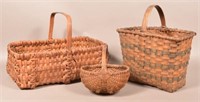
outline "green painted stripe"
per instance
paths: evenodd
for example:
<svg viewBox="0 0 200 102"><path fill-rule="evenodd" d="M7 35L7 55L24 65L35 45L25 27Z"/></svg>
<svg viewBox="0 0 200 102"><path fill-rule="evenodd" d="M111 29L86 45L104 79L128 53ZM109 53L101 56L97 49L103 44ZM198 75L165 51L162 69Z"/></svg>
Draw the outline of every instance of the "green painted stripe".
<svg viewBox="0 0 200 102"><path fill-rule="evenodd" d="M166 81L168 83L178 82L182 80L183 79L185 79L186 75L186 73L184 73L177 77L168 77L164 76L158 77L158 76L154 74L144 73L146 72L141 72L135 73L134 68L130 67L131 71L134 71L130 73L134 75L132 76L134 76L140 79L141 78L147 77L145 78L148 80L154 80L162 82L160 81Z"/></svg>
<svg viewBox="0 0 200 102"><path fill-rule="evenodd" d="M143 61L138 59L138 58L125 55L123 55L123 59L125 63L127 61L131 62L132 65L130 66L134 66L133 63L135 63L140 66L140 68L148 67L151 68L161 68L163 70L168 70L172 69L173 70L177 70L181 68L181 67L186 68L189 62L188 61L184 63L182 63L178 65L171 64L167 65L162 64L158 63L153 63L149 61Z"/></svg>
<svg viewBox="0 0 200 102"><path fill-rule="evenodd" d="M172 52L161 50L146 48L144 48L139 45L132 44L122 43L121 44L122 48L125 49L127 48L130 49L134 50L137 49L142 52L148 55L152 55L153 54L157 56L162 56L166 55L170 58L173 59L171 58L176 58L178 56L185 56L186 54L190 54L190 52L191 48L189 48L183 51L177 52Z"/></svg>

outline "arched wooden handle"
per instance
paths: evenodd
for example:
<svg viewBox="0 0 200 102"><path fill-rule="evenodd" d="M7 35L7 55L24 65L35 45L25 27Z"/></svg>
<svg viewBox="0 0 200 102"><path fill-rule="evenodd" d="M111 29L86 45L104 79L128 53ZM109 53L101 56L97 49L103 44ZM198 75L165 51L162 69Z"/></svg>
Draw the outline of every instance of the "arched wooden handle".
<svg viewBox="0 0 200 102"><path fill-rule="evenodd" d="M146 31L147 30L147 26L149 15L150 15L153 8L155 7L157 10L159 14L161 22L161 27L166 27L166 23L164 14L160 6L156 5L152 5L148 7L144 15L143 21L142 24L142 31Z"/></svg>
<svg viewBox="0 0 200 102"><path fill-rule="evenodd" d="M108 54L107 47L103 45L102 46L102 70L103 72L107 72L107 66L106 68L107 62L107 52Z"/></svg>
<svg viewBox="0 0 200 102"><path fill-rule="evenodd" d="M50 17L50 21L49 32L48 38L49 40L52 39L52 36L54 24L54 19L56 14L61 14L65 16L67 20L66 22L67 24L66 28L67 28L66 36L67 42L67 47L71 48L72 44L72 40L71 42L72 38L72 24L71 17L69 15L62 12L53 12Z"/></svg>

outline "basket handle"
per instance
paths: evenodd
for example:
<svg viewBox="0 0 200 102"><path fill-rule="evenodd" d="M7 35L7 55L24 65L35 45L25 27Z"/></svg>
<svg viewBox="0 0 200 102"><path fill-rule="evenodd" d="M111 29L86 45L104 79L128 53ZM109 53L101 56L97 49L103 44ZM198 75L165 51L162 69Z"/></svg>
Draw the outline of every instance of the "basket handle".
<svg viewBox="0 0 200 102"><path fill-rule="evenodd" d="M107 72L107 66L106 68L107 62L107 50L106 46L102 46L102 70L103 72Z"/></svg>
<svg viewBox="0 0 200 102"><path fill-rule="evenodd" d="M155 7L157 10L159 14L161 22L161 27L166 27L166 23L164 14L160 6L158 5L152 5L147 8L145 13L144 16L142 24L142 31L146 31L147 29L147 24L149 16L150 15L153 8Z"/></svg>
<svg viewBox="0 0 200 102"><path fill-rule="evenodd" d="M48 39L51 40L52 38L53 29L54 25L54 19L56 14L61 14L65 16L67 20L66 24L67 22L67 29L66 36L67 34L66 38L68 43L67 42L67 47L69 47L69 49L72 45L72 40L71 42L72 38L72 23L71 18L68 14L61 12L53 12L50 17L50 21L49 32Z"/></svg>

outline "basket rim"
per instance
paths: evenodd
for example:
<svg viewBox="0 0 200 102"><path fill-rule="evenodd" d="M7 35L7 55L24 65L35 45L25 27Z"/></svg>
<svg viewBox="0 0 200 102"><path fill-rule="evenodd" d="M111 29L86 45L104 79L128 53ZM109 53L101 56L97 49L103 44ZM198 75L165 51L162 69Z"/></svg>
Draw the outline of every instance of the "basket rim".
<svg viewBox="0 0 200 102"><path fill-rule="evenodd" d="M18 41L12 42L7 45L7 50L11 53L17 58L21 56L26 57L31 56L37 54L33 52L23 53L18 53L12 50L11 47L11 46L15 45L13 46L18 46L18 44L25 43L32 43L30 42L34 43L43 42L47 42L50 40L24 40L22 41ZM90 41L94 43L99 43L99 45L97 46L86 48L77 47L76 49L84 51L85 50L92 49L101 48L103 44L104 45L108 45L107 44L97 39L92 38L87 36L76 36L78 37L73 37L72 40L87 39L86 41ZM49 51L45 51L37 52L38 55L46 54L59 53L63 53L67 51L72 51L76 52L72 49L70 50L68 49L59 49L61 50L51 51L53 50ZM60 41L64 41L67 39L52 39L51 41L57 40Z"/></svg>
<svg viewBox="0 0 200 102"><path fill-rule="evenodd" d="M112 73L112 74L116 75L114 74L126 73L126 72L130 73L130 68L128 66L124 65L108 64L105 65L108 67L113 67L117 68L118 67L122 67L126 69ZM96 67L100 67L103 65L99 64L95 64L97 65L88 65L82 66L80 71L86 73L91 73L91 71L89 71L83 68L89 68ZM93 74L98 74L99 72L94 73L93 71Z"/></svg>
<svg viewBox="0 0 200 102"><path fill-rule="evenodd" d="M147 36L159 38L169 40L176 41L180 41L185 40L191 38L196 35L196 32L187 30L180 29L174 28L163 27L165 28L156 26L149 27L146 29L157 30L167 30L180 33L187 33L188 35L189 36L185 36L178 38L167 36L168 37L160 35L155 35L148 33L142 32L142 31L138 33L139 32L134 32L129 30L131 29L135 30L133 29L141 30L141 26L136 26L134 27L127 27L119 28L116 30L118 33L131 34L136 34L142 36Z"/></svg>

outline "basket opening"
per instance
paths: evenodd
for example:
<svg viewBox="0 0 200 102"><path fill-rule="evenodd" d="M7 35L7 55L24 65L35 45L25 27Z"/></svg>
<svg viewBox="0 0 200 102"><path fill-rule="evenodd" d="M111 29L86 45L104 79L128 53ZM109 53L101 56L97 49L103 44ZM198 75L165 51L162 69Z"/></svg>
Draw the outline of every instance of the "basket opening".
<svg viewBox="0 0 200 102"><path fill-rule="evenodd" d="M49 51L66 49L67 45L67 40L61 39L55 39L50 41L46 40L45 42L45 40L41 41L25 41L14 43L12 43L10 47L12 51L13 51L19 54L24 53L33 53ZM72 45L72 49L78 49L82 48L82 49L86 48L90 48L100 46L103 44L99 41L98 41L84 37L76 37L78 38L73 38Z"/></svg>
<svg viewBox="0 0 200 102"><path fill-rule="evenodd" d="M115 73L127 71L129 70L126 66L120 65L114 65L108 64L107 67L107 71L111 73ZM90 72L100 72L102 66L100 65L92 65L88 66L84 66L82 69L82 70Z"/></svg>
<svg viewBox="0 0 200 102"><path fill-rule="evenodd" d="M176 40L181 40L189 38L194 36L195 34L196 36L196 33L191 31L183 30L173 28L169 28L153 27L149 27L148 26L147 31L143 32L142 31L141 27L130 27L128 28L121 28L117 31L124 33L135 34L141 35L154 36L165 38L168 38Z"/></svg>

